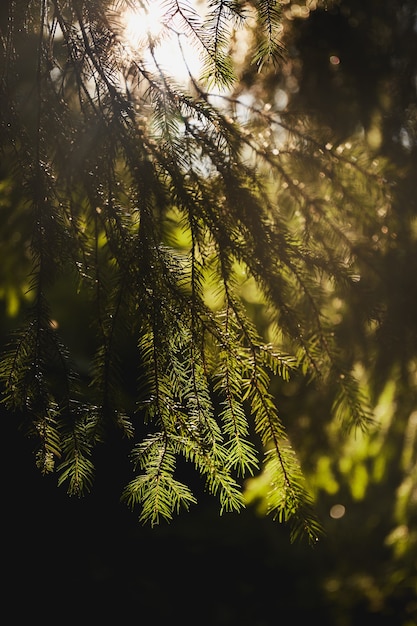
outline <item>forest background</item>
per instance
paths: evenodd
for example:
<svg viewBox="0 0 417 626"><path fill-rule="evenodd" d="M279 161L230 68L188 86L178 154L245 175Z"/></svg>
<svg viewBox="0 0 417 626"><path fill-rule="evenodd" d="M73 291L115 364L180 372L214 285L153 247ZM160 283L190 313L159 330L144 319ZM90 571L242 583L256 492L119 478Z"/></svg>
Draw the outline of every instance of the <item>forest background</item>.
<svg viewBox="0 0 417 626"><path fill-rule="evenodd" d="M97 469L93 489L84 498L68 497L64 487L56 488L56 475L41 476L34 464L33 441L23 437L10 410L3 406L3 508L8 596L17 591L12 610L16 620L38 613L47 622L65 617L91 622L108 618L123 624L134 619L159 623L175 619L182 623L267 626L288 620L296 624L313 617L328 626L372 625L409 626L417 624L417 307L417 216L415 175L417 152L417 14L413 1L342 0L331 2L281 2L282 45L277 62L259 67L238 57L233 96L283 116L282 120L309 120L304 128L314 129L317 149L347 160L334 181L323 163L323 196L341 212L344 207L337 195L344 185L357 195L346 216L340 215L350 235L359 229L354 256L358 279L352 290L340 291L326 301L326 315L342 349L342 359L349 371L354 371L372 407L374 420L367 429L344 430L334 413L334 382L318 384L297 375L287 381L273 376L271 390L304 473L323 532L314 548L302 539L291 544L289 527L265 515L265 475L245 481L246 510L218 516L218 505L192 474L189 478L200 502L171 521L151 528L141 525L119 496L131 474L127 439L119 438L96 448ZM2 265L0 269L1 341L6 347L11 333L23 324L27 307L27 265L21 259L22 242L28 235L27 212L14 210L19 193L4 158L1 165L0 196ZM93 351L87 297L75 298L62 280L53 286L59 328L82 364ZM263 337L272 335L270 313L261 294L250 280L239 285L247 312ZM318 170L301 157L293 167L287 187L296 186L300 195ZM123 356L125 374L136 356L127 343ZM7 28L7 2L0 10L2 33ZM31 80L24 73L31 47L22 57L21 80ZM124 391L128 396L134 384L126 374ZM363 183L364 169L377 186Z"/></svg>

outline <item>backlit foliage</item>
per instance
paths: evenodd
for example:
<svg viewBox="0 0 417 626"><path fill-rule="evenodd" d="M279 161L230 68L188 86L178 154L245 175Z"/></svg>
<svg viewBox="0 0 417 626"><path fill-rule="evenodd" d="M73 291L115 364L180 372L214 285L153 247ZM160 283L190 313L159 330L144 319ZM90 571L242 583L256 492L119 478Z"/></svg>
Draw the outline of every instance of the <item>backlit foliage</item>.
<svg viewBox="0 0 417 626"><path fill-rule="evenodd" d="M228 44L235 29L258 25L248 54L257 68L284 55L279 39L280 3L263 0L258 3L210 1L203 17L187 2L165 2L167 15L180 16L204 61L201 81L194 78L183 88L157 64L152 70L142 49L129 56L118 29L117 13L134 2L91 0L37 0L8 3L1 22L1 147L6 179L13 180L19 213L27 220L25 266L29 268L30 294L26 325L16 332L0 365L8 408L19 412L28 433L38 439L37 465L44 474L55 470L70 493L82 494L93 486L93 451L113 425L132 441L131 454L135 472L122 497L131 506L140 505L141 519L152 524L195 502L195 496L176 471L181 456L200 473L208 491L218 497L222 512L243 508L242 479L261 470L268 477L267 510L281 520L293 520L294 536L302 532L314 541L320 529L310 510L310 496L270 386L272 377L286 381L293 375L335 382L334 408L343 425L365 427L371 415L366 401L337 344L326 307L336 291L356 289L360 279L355 263L385 201L379 166L362 161L360 151L349 145L332 145L327 137L316 134L306 121L253 101L242 116L242 104L225 88L233 86L234 70ZM64 347L56 327L54 289L63 280L75 294L88 293L95 350L88 367L88 389L69 345ZM273 337L265 339L245 298L245 283L254 282ZM124 397L124 345L135 346L135 406ZM32 68L24 72L29 49Z"/></svg>

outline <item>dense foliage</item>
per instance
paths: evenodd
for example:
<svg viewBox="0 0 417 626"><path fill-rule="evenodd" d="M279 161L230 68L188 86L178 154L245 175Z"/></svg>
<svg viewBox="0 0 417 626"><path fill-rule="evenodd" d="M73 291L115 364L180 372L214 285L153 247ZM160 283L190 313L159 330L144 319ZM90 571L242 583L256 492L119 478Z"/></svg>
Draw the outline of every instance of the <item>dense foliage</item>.
<svg viewBox="0 0 417 626"><path fill-rule="evenodd" d="M20 322L1 364L6 404L37 443L36 463L43 474L58 470L58 480L74 495L93 487L95 445L120 433L129 439L135 474L122 495L130 505L141 504L141 518L153 524L196 501L188 482L188 466L193 464L224 511L242 508L247 499L261 497L266 511L295 522L294 533L305 532L314 541L319 531L295 449L315 490L332 488L336 469L329 464L328 449L340 449L356 468L356 491L364 490L361 457L343 449L351 441L344 426L372 427L370 405L380 406L410 383L414 364L412 312L407 313L410 324L399 324L399 299L386 299L386 291L399 289L398 277L390 270L394 258L401 277L414 256L413 211L407 197L404 222L395 214L410 183L407 159L415 157L412 105L382 99L383 87L397 75L381 64L371 107L363 105L357 65L345 63L346 53L368 51L361 38L366 20L353 2L346 10L311 11L267 1L258 3L210 2L205 17L188 3L166 2L165 28L133 53L123 39L122 10L133 2L43 0L5 3L1 8L1 207L4 215L2 293L9 314ZM168 74L153 52L174 26L189 38L204 60L201 77L191 75L185 86ZM400 439L406 431L402 512L412 507L414 454L411 398L398 425ZM298 403L288 414L309 413L309 427L277 410ZM355 46L336 34L346 32L346 23L357 34ZM242 495L243 479L261 469L262 473ZM377 435L371 457L376 459L385 439ZM394 153L400 164L399 191L391 183L399 174L393 165ZM326 59L326 72L315 73L310 65ZM408 372L391 388L395 367ZM406 23L408 3L404 3L397 38ZM325 441L318 443L311 433L318 425ZM397 266L400 239L404 252L403 266ZM392 342L392 333L402 329L402 341ZM375 45L380 45L378 24L373 26ZM326 108L316 96L326 90ZM299 18L301 44L293 24ZM392 540L401 551L399 530ZM81 311L73 320L66 309ZM387 2L388 15L399 15Z"/></svg>
<svg viewBox="0 0 417 626"><path fill-rule="evenodd" d="M129 613L129 596L155 619L168 619L186 589L186 607L203 623L276 624L277 606L303 621L313 615L330 626L415 625L417 533L416 322L416 46L415 9L413 0L343 0L323 2L163 2L164 24L133 43L126 40L124 10L156 4L129 0L10 0L0 4L0 199L2 263L0 267L2 415L6 451L1 455L14 549L7 561L8 580L16 580L27 598L60 596L68 610L76 605L73 583L93 600L95 621L99 610L108 619L107 602L113 597L119 622L122 604ZM313 542L321 531L310 504L328 533L314 551L286 544L285 528L246 515L213 518L203 489L218 497L223 512L255 503L257 511L292 521L292 537L304 532ZM183 507L193 510L167 527L138 529L123 517L111 517L113 490L152 525ZM159 50L171 39L184 54L185 79L167 68ZM48 486L55 476L70 494L92 493L80 502L49 495ZM24 451L33 449L46 493L30 473ZM226 554L228 576L226 593L219 593L217 576ZM185 566L178 580L172 574L173 561ZM14 435L18 425L29 438L29 445ZM197 75L189 55L203 58ZM202 588L208 605L201 611Z"/></svg>

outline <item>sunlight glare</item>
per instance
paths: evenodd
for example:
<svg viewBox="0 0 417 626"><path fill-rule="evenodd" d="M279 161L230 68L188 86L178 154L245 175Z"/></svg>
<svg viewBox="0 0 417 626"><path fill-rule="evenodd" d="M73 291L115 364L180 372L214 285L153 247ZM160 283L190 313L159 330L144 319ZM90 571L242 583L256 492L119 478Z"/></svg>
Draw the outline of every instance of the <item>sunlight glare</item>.
<svg viewBox="0 0 417 626"><path fill-rule="evenodd" d="M168 3L161 0L155 0L147 2L139 2L137 8L130 8L125 10L122 16L122 37L132 56L137 54L156 70L156 63L166 73L180 83L188 83L190 79L190 73L195 79L199 76L202 67L198 52L190 42L190 35L185 32L185 27L179 14L170 12Z"/></svg>
<svg viewBox="0 0 417 626"><path fill-rule="evenodd" d="M156 1L147 3L146 9L144 5L135 9L131 8L126 11L123 16L124 28L123 34L129 45L134 48L147 42L148 36L156 41L164 26L164 14L163 7L161 2Z"/></svg>

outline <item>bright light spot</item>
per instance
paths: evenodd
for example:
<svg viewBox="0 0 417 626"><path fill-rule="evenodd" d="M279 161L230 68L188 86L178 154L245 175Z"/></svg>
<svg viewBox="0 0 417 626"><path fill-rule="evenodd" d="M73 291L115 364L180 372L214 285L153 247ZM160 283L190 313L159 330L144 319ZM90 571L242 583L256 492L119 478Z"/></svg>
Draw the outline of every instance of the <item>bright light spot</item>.
<svg viewBox="0 0 417 626"><path fill-rule="evenodd" d="M274 100L276 107L279 111L283 111L286 107L288 103L289 98L287 92L281 89L277 89L275 93Z"/></svg>
<svg viewBox="0 0 417 626"><path fill-rule="evenodd" d="M368 144L371 149L376 150L381 146L383 138L382 133L380 128L377 124L373 124L368 131L366 136Z"/></svg>
<svg viewBox="0 0 417 626"><path fill-rule="evenodd" d="M290 8L288 14L289 12L290 19L293 18L306 18L308 17L310 13L310 9L308 6L304 6L297 4L293 4Z"/></svg>
<svg viewBox="0 0 417 626"><path fill-rule="evenodd" d="M411 150L412 146L412 142L410 136L410 135L407 130L403 127L400 131L399 136L400 142L403 147L407 150Z"/></svg>
<svg viewBox="0 0 417 626"><path fill-rule="evenodd" d="M331 507L329 514L333 519L338 519L342 518L345 514L346 510L344 506L340 504L336 504Z"/></svg>
<svg viewBox="0 0 417 626"><path fill-rule="evenodd" d="M242 92L236 105L235 115L239 122L243 124L248 122L251 116L251 109L255 104L255 99L253 95L249 92ZM211 101L214 101L213 97Z"/></svg>
<svg viewBox="0 0 417 626"><path fill-rule="evenodd" d="M138 2L138 8L130 8L124 11L121 20L122 24L121 37L131 55L145 61L151 70L158 72L158 68L178 82L187 84L190 80L190 73L193 78L198 78L201 72L202 66L197 42L193 40L186 22L178 11L172 12L166 2L162 0L150 0L146 2Z"/></svg>
<svg viewBox="0 0 417 626"><path fill-rule="evenodd" d="M148 37L156 40L164 28L164 10L161 2L156 1L147 3L146 9L143 3L139 3L144 6L134 9L128 9L123 16L123 21L125 25L123 31L123 35L129 44L134 48L148 41Z"/></svg>
<svg viewBox="0 0 417 626"><path fill-rule="evenodd" d="M339 65L340 63L340 59L339 57L335 55L331 55L329 59L330 63L335 66Z"/></svg>

